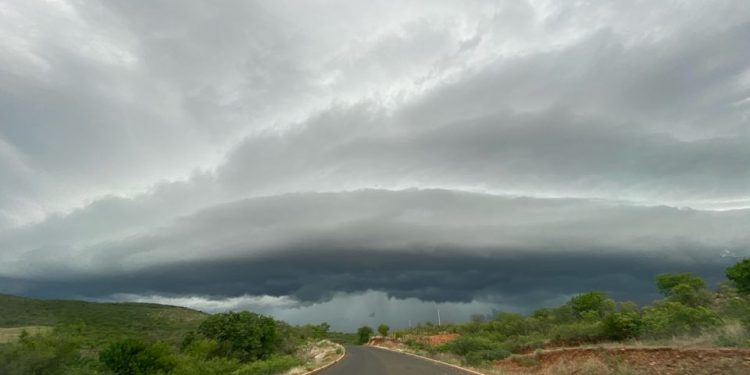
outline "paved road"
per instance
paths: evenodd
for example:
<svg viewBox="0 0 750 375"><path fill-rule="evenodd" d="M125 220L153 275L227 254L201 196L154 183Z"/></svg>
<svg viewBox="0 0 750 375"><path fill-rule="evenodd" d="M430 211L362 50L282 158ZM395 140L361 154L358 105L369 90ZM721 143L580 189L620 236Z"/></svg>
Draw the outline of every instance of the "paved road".
<svg viewBox="0 0 750 375"><path fill-rule="evenodd" d="M321 372L320 375L467 375L468 373L451 367L438 364L411 356L380 349L362 346L352 346L346 348L347 352L345 357L342 361L327 369Z"/></svg>

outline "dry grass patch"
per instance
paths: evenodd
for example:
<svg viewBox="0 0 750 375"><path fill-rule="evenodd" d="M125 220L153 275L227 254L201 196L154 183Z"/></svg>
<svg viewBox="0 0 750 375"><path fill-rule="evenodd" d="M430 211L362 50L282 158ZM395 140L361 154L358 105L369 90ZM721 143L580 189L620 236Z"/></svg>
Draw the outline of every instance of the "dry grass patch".
<svg viewBox="0 0 750 375"><path fill-rule="evenodd" d="M53 327L43 326L28 326L24 327L0 328L0 344L7 343L15 342L19 338L21 334L25 331L29 334L34 335L47 333L51 331Z"/></svg>

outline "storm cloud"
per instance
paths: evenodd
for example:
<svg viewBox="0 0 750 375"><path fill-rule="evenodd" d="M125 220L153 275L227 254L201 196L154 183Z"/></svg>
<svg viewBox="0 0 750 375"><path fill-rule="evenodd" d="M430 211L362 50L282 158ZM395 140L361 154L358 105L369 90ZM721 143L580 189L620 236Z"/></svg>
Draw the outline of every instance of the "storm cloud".
<svg viewBox="0 0 750 375"><path fill-rule="evenodd" d="M694 271L715 284L735 258L750 256L750 49L750 5L742 1L636 4L621 2L387 2L341 2L230 1L217 6L189 1L165 1L154 4L55 1L14 3L0 7L0 291L34 296L175 303L211 311L250 308L297 322L340 319L342 330L381 320L403 325L421 320L437 304L456 320L494 309L526 311L588 289L602 289L619 298L644 302L656 296L651 282L657 273L675 270ZM343 307L362 304L356 314Z"/></svg>

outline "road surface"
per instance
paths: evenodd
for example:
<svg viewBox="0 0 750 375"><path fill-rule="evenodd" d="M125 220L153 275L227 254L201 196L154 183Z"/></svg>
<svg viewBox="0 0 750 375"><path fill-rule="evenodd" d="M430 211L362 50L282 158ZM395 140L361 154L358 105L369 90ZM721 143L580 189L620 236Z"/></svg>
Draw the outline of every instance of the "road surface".
<svg viewBox="0 0 750 375"><path fill-rule="evenodd" d="M342 361L319 373L321 375L467 375L468 373L454 368L411 356L380 349L363 346L351 346L346 348L346 355Z"/></svg>

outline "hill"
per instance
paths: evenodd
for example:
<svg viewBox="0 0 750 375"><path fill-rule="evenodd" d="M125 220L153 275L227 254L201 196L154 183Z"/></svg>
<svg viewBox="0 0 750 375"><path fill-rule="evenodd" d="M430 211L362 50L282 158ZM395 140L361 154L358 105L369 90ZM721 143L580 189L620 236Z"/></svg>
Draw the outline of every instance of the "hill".
<svg viewBox="0 0 750 375"><path fill-rule="evenodd" d="M26 327L30 326L55 327L62 330L76 330L95 343L107 341L111 338L136 337L146 337L150 339L166 341L174 344L179 343L188 331L194 330L208 315L204 313L186 308L166 305L135 303L102 303L68 300L41 300L9 295L0 295L0 328Z"/></svg>
<svg viewBox="0 0 750 375"><path fill-rule="evenodd" d="M222 313L211 315L185 308L165 305L134 303L100 303L66 300L42 300L0 294L0 374L6 375L206 375L217 374L268 375L288 372L301 373L326 364L340 357L344 350L341 346L325 339L330 336L345 340L346 335L328 332L329 324L296 326L248 311Z"/></svg>

